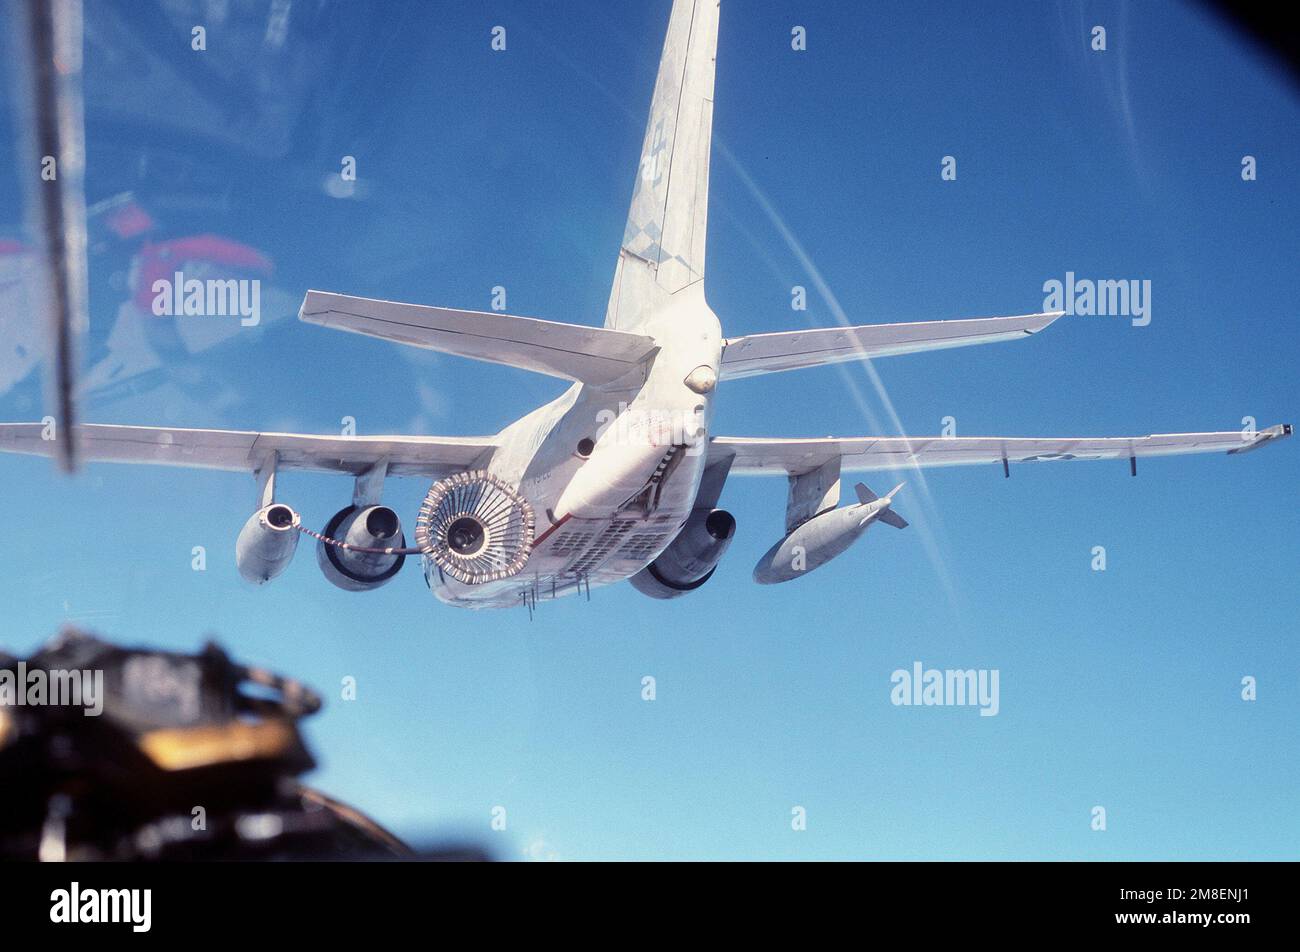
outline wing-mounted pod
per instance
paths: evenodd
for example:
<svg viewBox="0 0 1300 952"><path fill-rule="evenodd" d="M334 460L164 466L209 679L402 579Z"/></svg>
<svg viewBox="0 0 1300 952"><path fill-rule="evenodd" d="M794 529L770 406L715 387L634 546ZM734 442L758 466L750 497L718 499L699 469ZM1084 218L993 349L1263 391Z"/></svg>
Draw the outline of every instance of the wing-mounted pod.
<svg viewBox="0 0 1300 952"><path fill-rule="evenodd" d="M279 460L278 455L272 451L255 472L258 483L258 508L242 528L236 542L236 566L242 577L254 584L261 585L279 576L287 567L295 554L301 527L300 515L289 506L274 501L276 473Z"/></svg>
<svg viewBox="0 0 1300 952"><path fill-rule="evenodd" d="M252 515L240 532L236 544L236 564L241 576L250 582L260 585L275 578L285 570L295 554L300 532L300 517L296 511L283 503L273 503L260 509Z"/></svg>
<svg viewBox="0 0 1300 952"><path fill-rule="evenodd" d="M892 509L893 496L903 487L901 483L883 497L878 497L864 484L860 483L855 487L858 502L845 507L825 510L798 524L766 552L755 567L753 578L760 584L772 584L791 580L818 568L845 551L877 521L899 528L906 528L908 523ZM795 480L803 477L792 477L791 500L796 498ZM838 478L834 494L838 500ZM838 471L838 459L834 464Z"/></svg>

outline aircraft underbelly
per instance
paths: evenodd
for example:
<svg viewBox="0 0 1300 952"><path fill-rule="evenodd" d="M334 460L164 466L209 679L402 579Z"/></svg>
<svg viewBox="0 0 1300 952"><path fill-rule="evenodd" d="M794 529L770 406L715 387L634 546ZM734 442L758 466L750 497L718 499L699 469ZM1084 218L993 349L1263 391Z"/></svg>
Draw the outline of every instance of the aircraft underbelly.
<svg viewBox="0 0 1300 952"><path fill-rule="evenodd" d="M667 480L652 512L627 509L601 519L569 518L545 536L541 544L535 546L522 572L509 578L482 584L464 584L448 578L431 587L440 600L463 607L496 608L548 600L623 581L653 561L673 539L690 513L698 481L679 469L678 478ZM539 536L547 530L538 526Z"/></svg>

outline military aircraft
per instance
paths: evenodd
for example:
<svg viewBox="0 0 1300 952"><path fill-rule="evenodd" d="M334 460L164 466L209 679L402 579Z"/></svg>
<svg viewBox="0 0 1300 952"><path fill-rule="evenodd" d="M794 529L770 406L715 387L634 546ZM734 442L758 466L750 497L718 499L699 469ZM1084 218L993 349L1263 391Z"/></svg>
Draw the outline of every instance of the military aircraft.
<svg viewBox="0 0 1300 952"><path fill-rule="evenodd" d="M298 316L305 322L469 358L523 368L573 381L567 392L489 437L338 436L104 425L79 425L76 433L82 459L248 471L258 478L256 509L239 535L236 563L243 577L261 584L285 570L303 533L316 538L319 566L330 581L346 590L372 590L395 577L408 555L420 555L428 587L444 602L469 608L525 605L625 580L652 598L677 598L707 582L735 534L735 519L718 505L726 479L735 474L780 474L790 481L784 533L753 572L760 584L790 580L842 553L874 522L907 526L892 508L894 491L881 499L858 483L858 503L839 509L840 473L966 464L1002 464L1072 460L1128 459L1135 473L1137 458L1192 453L1242 453L1291 434L1290 424L1259 430L1099 438L921 437L739 438L713 434L710 427L718 384L736 378L891 355L1028 338L1060 318L1061 311L1018 316L844 327L725 337L704 292L709 176L719 0L674 0L603 327L361 298L308 290ZM353 475L353 498L318 533L306 530L297 511L276 499L276 474L291 469ZM408 546L399 515L380 501L389 475L433 479L415 522L415 546ZM53 445L43 424L0 425L0 450L50 455Z"/></svg>

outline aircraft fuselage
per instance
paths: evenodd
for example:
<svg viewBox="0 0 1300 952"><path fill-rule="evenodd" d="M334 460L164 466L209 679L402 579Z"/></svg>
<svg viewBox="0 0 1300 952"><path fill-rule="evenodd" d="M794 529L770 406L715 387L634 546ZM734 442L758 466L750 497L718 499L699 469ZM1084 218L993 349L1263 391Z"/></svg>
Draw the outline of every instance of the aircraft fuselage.
<svg viewBox="0 0 1300 952"><path fill-rule="evenodd" d="M470 584L447 577L426 559L425 576L433 593L442 601L464 607L503 607L534 599L547 599L625 580L653 561L673 539L693 508L707 456L708 433L722 348L721 328L698 283L671 296L637 328L663 344L652 358L622 379L601 387L579 384L502 430L487 469L519 489L537 513L535 540L523 571L506 579Z"/></svg>

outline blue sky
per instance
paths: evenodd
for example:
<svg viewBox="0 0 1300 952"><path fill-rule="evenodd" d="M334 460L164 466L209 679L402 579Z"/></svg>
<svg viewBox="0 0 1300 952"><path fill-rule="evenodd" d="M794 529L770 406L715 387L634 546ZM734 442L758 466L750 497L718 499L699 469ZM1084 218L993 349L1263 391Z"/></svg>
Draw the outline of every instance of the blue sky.
<svg viewBox="0 0 1300 952"><path fill-rule="evenodd" d="M929 471L897 497L911 531L876 530L833 564L786 586L756 587L749 572L782 529L785 481L735 477L722 496L740 530L715 578L688 598L661 604L620 585L525 612L464 612L434 602L413 565L382 590L356 595L328 586L305 545L284 577L255 591L234 572L233 541L253 505L253 481L237 474L97 465L67 481L41 459L0 459L11 541L0 553L5 646L26 653L69 619L121 640L190 650L213 635L238 657L302 678L328 697L307 733L322 765L309 779L419 842L451 833L475 838L505 858L1294 859L1300 852L1297 446L1290 442L1252 454L1147 461L1133 480L1122 462ZM1026 313L1041 309L1045 280L1078 276L1152 281L1152 323L1072 316L1024 342L881 360L873 367L905 433L936 434L950 415L960 435L1072 436L1239 429L1247 415L1263 426L1297 417L1296 265L1300 258L1300 99L1270 63L1195 6L1169 3L733 3L724 3L718 54L707 293L729 335L833 324L836 311L809 271L814 267L849 321L866 323ZM293 6L283 44L267 41L266 13L165 13L150 5L95 4L87 64L88 202L135 203L151 224L126 237L92 218L90 366L123 358L135 368L85 398L89 421L336 433L349 415L360 433L488 434L562 390L563 382L300 325L290 319L306 288L485 310L500 284L513 314L601 323L670 3L655 3L452 4ZM127 301L145 243L216 234L271 258L261 327L199 333L131 315ZM868 435L892 414L863 367L816 369L724 384L714 430L731 435ZM912 665L1000 670L1000 713L892 706L890 673ZM279 494L318 528L351 497L346 479L287 474ZM38 373L0 393L0 419L31 420L43 415ZM0 238L21 238L18 169L0 177ZM410 525L427 485L394 479L386 497ZM357 158L356 192L339 198L336 179L343 155ZM207 22L208 51L189 50L190 26ZM794 284L812 288L806 313L789 309ZM0 138L14 155L12 115L5 103ZM507 51L488 49L493 25L507 26ZM790 50L792 25L807 27L808 50ZM1258 678L1258 701L1240 700L1242 677ZM957 181L940 181L942 156L957 158ZM1257 157L1258 181L1241 180L1242 156ZM1088 47L1095 24L1107 27L1107 51ZM190 570L194 545L207 547L207 571ZM496 805L507 808L507 831L488 828ZM358 679L358 700L338 699L347 676ZM1107 548L1107 571L1090 570L1096 545ZM807 809L807 830L791 830L792 807ZM1095 805L1106 807L1107 830L1089 828ZM645 675L657 679L657 700L640 699Z"/></svg>

